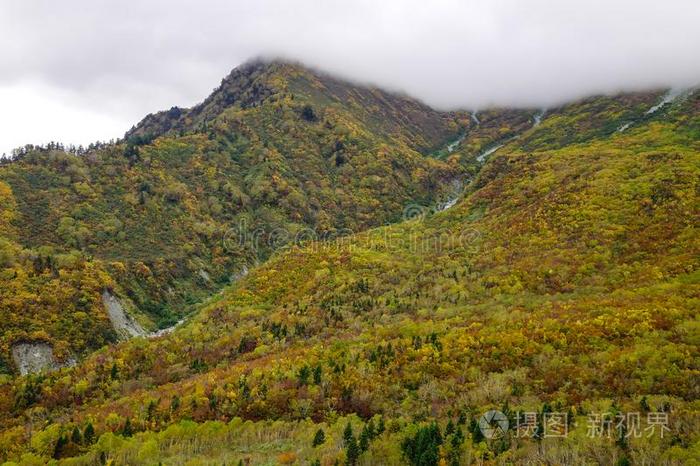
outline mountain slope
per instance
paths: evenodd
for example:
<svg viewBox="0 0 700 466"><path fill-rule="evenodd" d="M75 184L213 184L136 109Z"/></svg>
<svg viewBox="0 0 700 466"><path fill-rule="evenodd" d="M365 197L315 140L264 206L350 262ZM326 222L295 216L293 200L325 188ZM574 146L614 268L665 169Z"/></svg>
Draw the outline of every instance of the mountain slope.
<svg viewBox="0 0 700 466"><path fill-rule="evenodd" d="M145 465L156 456L177 464L192 456L209 463L252 459L256 462L343 461L355 453L339 438L348 421L357 435L382 421L387 430L366 435L369 444L359 458L367 464L403 464L411 457L406 442L428 421L436 420L445 440L434 455L457 464L475 461L564 464L632 462L636 464L689 464L698 451L698 317L699 275L700 95L695 94L617 134L618 113L609 111L626 100L603 98L592 114L587 102L550 111L537 127L513 113L524 128L517 139L503 131L504 147L492 153L466 189L465 197L451 209L330 241L316 242L279 251L242 281L203 304L197 316L170 335L150 341L138 339L100 351L72 370L42 378L7 381L1 401L5 446L28 441L20 421L39 411L52 420L47 428L40 417L30 451L41 456L38 438L52 447L75 428L84 429L88 422L104 435L93 445L68 442L73 450L43 452L60 457L84 454L75 464L90 464L101 457ZM568 414L570 437L485 442L474 425L481 413L495 406L515 420L515 411ZM587 413L666 412L671 418L666 437L590 438L587 434ZM461 167L479 167L475 160L484 148L472 132L451 153L437 155ZM572 120L595 130L577 132L575 144L567 140ZM330 440L311 448L312 435L321 427ZM649 94L643 106L652 105L659 94ZM426 212L419 204L406 211ZM146 432L129 439L132 430Z"/></svg>
<svg viewBox="0 0 700 466"><path fill-rule="evenodd" d="M164 129L156 117L148 117L119 144L95 147L77 155L63 151L59 145L25 150L13 161L0 166L0 178L15 201L12 225L16 252L3 273L2 322L0 330L1 369L11 371L10 349L16 342L34 341L51 343L60 361L85 354L117 338L102 302L103 290L115 295L148 330L173 324L191 309L191 305L224 285L281 246L301 238L346 234L400 219L404 207L411 202L433 203L465 169L424 155L459 132L452 116L437 112L408 98L358 86L316 74L296 64L255 62L234 70L214 94L194 109L181 111L177 123ZM51 288L66 290L57 296ZM342 99L355 102L343 106Z"/></svg>

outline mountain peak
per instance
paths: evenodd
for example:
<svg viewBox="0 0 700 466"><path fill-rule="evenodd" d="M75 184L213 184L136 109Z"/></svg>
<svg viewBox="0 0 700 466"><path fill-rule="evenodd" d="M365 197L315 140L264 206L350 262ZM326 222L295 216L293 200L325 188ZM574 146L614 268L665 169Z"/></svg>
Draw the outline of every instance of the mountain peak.
<svg viewBox="0 0 700 466"><path fill-rule="evenodd" d="M410 133L426 140L413 145L415 149L425 152L442 144L446 138L453 136L456 128L447 122L452 116L435 110L413 98L350 82L314 69L295 61L277 58L256 58L242 64L231 71L205 100L189 109L176 107L147 116L125 135L125 139L139 138L147 140L167 134L195 132L202 132L226 110L233 107L246 110L261 106L268 102L280 102L298 110L303 107L313 107L319 112L328 107L335 107L339 111L352 114L347 116L365 122L372 122L373 129L384 135L396 134L408 128Z"/></svg>
<svg viewBox="0 0 700 466"><path fill-rule="evenodd" d="M125 135L125 139L136 137L155 137L174 131L192 131L214 119L227 108L237 106L243 109L258 106L273 95L281 93L308 93L308 86L317 86L321 80L338 84L342 87L349 87L354 85L313 69L299 62L280 58L259 57L247 61L236 67L229 73L205 100L191 108L172 107L167 110L148 115ZM290 80L302 81L307 84L290 89L287 85Z"/></svg>
<svg viewBox="0 0 700 466"><path fill-rule="evenodd" d="M148 115L125 135L125 139L136 137L156 137L172 131L182 131L191 130L214 118L226 108L236 105L245 108L257 105L272 94L273 90L267 84L265 78L283 67L293 66L291 64L278 60L259 59L250 60L235 68L222 80L220 85L202 102L189 109L175 106L167 110Z"/></svg>

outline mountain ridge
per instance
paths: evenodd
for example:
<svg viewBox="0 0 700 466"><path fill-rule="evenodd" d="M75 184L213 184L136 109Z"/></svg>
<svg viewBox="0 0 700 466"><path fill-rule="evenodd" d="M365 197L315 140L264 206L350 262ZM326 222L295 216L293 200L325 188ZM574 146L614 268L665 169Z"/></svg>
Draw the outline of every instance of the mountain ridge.
<svg viewBox="0 0 700 466"><path fill-rule="evenodd" d="M427 105L404 93L388 92L373 86L359 85L333 76L328 73L307 67L299 62L277 59L264 59L260 58L246 62L230 72L206 99L190 108L173 107L169 110L148 115L125 135L126 140L133 137L156 136L172 131L185 131L206 126L206 120L214 118L224 107L237 106L243 109L260 105L267 99L278 99L283 94L295 95L323 101L348 102L351 95L346 90L351 88L355 94L366 99L374 97L374 103L381 102L391 106L391 101L410 102L410 106L416 106L420 112L429 114L433 118L440 121L442 113L447 118L448 113L435 111ZM410 109L404 109L401 118L410 121ZM385 112L375 112L375 118L392 116ZM431 141L431 148L438 146L443 141ZM438 135L444 140L445 136L444 132ZM418 122L418 127L425 130Z"/></svg>

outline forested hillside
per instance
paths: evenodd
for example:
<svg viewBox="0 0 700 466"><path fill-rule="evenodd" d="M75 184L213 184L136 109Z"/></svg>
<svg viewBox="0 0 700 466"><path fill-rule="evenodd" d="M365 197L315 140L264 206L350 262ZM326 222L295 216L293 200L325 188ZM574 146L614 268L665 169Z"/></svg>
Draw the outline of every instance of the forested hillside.
<svg viewBox="0 0 700 466"><path fill-rule="evenodd" d="M407 98L356 88L286 63L235 70L201 106L149 116L129 134L127 142L78 157L52 151L33 151L0 169L0 198L7 199L0 213L2 283L22 284L0 302L2 311L13 317L23 308L11 300L36 287L69 282L88 297L82 314L98 320L99 309L89 310L103 286L122 291L153 319L160 314L147 303L171 303L166 290L200 297L217 286L197 282L201 269L219 283L245 263L252 272L199 304L192 318L166 336L134 339L89 354L76 367L46 374L0 379L0 458L38 465L53 459L62 464L470 464L694 464L700 456L699 378L700 240L700 93L688 92L658 109L664 91L591 98L552 109L438 113ZM260 250L243 241L233 253L220 240L227 228L245 219L249 228L343 232L285 246L268 242ZM487 439L477 420L490 408L503 411L511 427L501 438ZM555 413L567 435L546 435ZM591 417L598 416L606 434L591 433ZM53 257L45 268L37 271L36 257ZM40 312L63 304L58 294ZM53 321L31 315L39 329ZM45 338L60 342L60 329ZM7 344L13 330L2 329ZM442 202L457 193L456 204ZM639 427L627 414L638 413Z"/></svg>
<svg viewBox="0 0 700 466"><path fill-rule="evenodd" d="M58 360L81 356L118 338L105 312L101 292L108 289L147 331L171 325L191 310L193 304L235 279L276 249L299 239L342 235L398 220L409 203L431 204L451 190L451 182L464 172L464 168L429 156L461 132L454 115L442 114L408 98L331 79L290 63L254 63L237 68L207 100L191 110L176 110L148 117L121 142L69 153L57 144L21 150L13 161L0 165L0 176L4 205L2 237L3 283L0 299L0 371L12 372L10 347L20 341L39 341L51 344ZM176 122L167 122L176 113Z"/></svg>

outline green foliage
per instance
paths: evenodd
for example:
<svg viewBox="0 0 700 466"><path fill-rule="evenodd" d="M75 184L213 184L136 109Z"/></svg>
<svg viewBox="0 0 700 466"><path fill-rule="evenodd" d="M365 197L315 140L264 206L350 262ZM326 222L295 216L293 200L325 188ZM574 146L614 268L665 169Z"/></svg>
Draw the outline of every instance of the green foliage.
<svg viewBox="0 0 700 466"><path fill-rule="evenodd" d="M74 425L73 431L71 435L71 441L76 444L81 444L83 440L83 437L78 427Z"/></svg>
<svg viewBox="0 0 700 466"><path fill-rule="evenodd" d="M346 441L346 451L347 465L352 466L356 465L359 457L361 453L360 447L354 435L351 433L350 437Z"/></svg>
<svg viewBox="0 0 700 466"><path fill-rule="evenodd" d="M420 427L416 433L412 436L407 437L402 443L401 447L404 454L409 463L414 466L438 466L439 457L439 449L443 442L442 436L439 428L435 422L428 426Z"/></svg>
<svg viewBox="0 0 700 466"><path fill-rule="evenodd" d="M130 418L127 418L123 427L121 431L121 434L125 437L130 437L134 434Z"/></svg>
<svg viewBox="0 0 700 466"><path fill-rule="evenodd" d="M91 422L88 422L84 430L83 437L84 440L87 445L89 445L93 443L95 436L95 431L93 426Z"/></svg>
<svg viewBox="0 0 700 466"><path fill-rule="evenodd" d="M315 433L312 445L314 447L316 447L325 443L325 434L323 430L324 429L319 428Z"/></svg>

